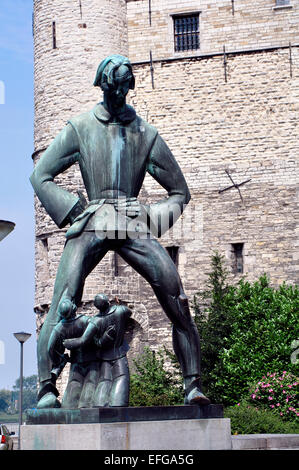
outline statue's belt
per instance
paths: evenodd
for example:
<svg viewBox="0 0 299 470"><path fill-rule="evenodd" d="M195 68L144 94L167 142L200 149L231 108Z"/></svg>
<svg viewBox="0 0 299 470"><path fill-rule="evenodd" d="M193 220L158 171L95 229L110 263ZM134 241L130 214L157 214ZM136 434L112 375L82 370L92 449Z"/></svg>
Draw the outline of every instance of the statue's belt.
<svg viewBox="0 0 299 470"><path fill-rule="evenodd" d="M130 349L126 347L121 346L116 348L111 348L111 350L102 351L100 350L88 352L88 351L84 352L72 350L70 362L73 364L76 363L81 364L89 362L97 362L101 360L113 361L125 356L128 349Z"/></svg>
<svg viewBox="0 0 299 470"><path fill-rule="evenodd" d="M128 199L120 198L116 198L112 199L98 199L90 201L84 210L74 221L74 222L65 235L67 239L70 239L78 236L85 230L94 230L106 232L112 231L126 232L128 223L132 221L132 219L126 216L126 213L121 211L116 211L115 207L121 202ZM99 212L96 216L96 222L89 224L90 220L98 210ZM100 211L100 210L105 204L112 206L111 209ZM146 222L142 227L142 232L146 233L148 232Z"/></svg>
<svg viewBox="0 0 299 470"><path fill-rule="evenodd" d="M81 234L88 222L95 212L99 210L104 204L109 204L114 205L119 204L120 200L123 201L123 199L97 199L89 202L87 206L83 212L74 220L74 222L65 235L67 239L73 238Z"/></svg>

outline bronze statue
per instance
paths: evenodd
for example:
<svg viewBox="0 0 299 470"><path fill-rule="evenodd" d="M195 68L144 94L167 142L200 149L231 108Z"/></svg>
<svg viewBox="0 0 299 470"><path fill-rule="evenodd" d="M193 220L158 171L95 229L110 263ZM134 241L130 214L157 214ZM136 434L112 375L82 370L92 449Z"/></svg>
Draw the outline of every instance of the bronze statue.
<svg viewBox="0 0 299 470"><path fill-rule="evenodd" d="M118 254L150 283L162 307L173 325L173 347L180 363L184 379L186 404L208 404L209 400L203 395L199 387L200 365L200 345L197 329L191 317L186 297L176 268L167 252L154 237L163 234L177 219L190 199L190 194L184 177L170 150L155 128L136 115L135 110L126 104L126 96L129 90L134 88L135 81L131 65L127 58L119 55L111 55L99 64L94 84L104 91L104 100L88 112L72 118L44 153L31 176L31 181L37 195L46 210L60 228L71 225L66 234L67 239L57 273L52 303L38 340L38 360L40 387L38 408L56 406L57 391L47 352L48 341L52 331L59 319L57 309L62 298L68 298L77 305L81 300L85 279L108 251L113 249ZM54 183L54 178L71 166L78 161L89 201L88 205L81 194L77 197ZM147 171L168 192L168 198L147 206L139 203L138 196Z"/></svg>

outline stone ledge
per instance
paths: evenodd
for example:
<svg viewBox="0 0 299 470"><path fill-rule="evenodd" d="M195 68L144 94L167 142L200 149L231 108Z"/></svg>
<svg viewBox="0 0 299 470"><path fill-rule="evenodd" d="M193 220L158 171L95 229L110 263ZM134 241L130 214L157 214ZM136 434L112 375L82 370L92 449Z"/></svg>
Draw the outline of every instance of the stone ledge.
<svg viewBox="0 0 299 470"><path fill-rule="evenodd" d="M289 5L291 4L287 5L277 5L272 7L272 8L274 11L279 10L283 10L292 9L293 7L293 5Z"/></svg>

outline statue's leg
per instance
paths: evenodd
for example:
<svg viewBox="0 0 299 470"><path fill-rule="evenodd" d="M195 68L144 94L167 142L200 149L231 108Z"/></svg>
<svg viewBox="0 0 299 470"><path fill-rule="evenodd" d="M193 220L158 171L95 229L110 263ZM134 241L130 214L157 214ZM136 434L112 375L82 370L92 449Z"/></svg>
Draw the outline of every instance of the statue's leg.
<svg viewBox="0 0 299 470"><path fill-rule="evenodd" d="M99 378L99 362L95 361L87 365L87 372L85 377L83 386L78 406L78 408L89 408L93 406L93 401L96 388L98 384Z"/></svg>
<svg viewBox="0 0 299 470"><path fill-rule="evenodd" d="M53 329L59 320L57 313L58 305L63 296L69 298L76 304L80 303L86 277L108 251L107 240L101 240L92 232L84 232L79 236L67 241L58 267L51 306L40 332L37 347L37 351L39 378L40 383L39 400L47 393L58 396L58 393L50 373L52 366L47 350L50 335ZM43 407L43 403L39 403L38 407ZM50 403L46 403L47 407Z"/></svg>
<svg viewBox="0 0 299 470"><path fill-rule="evenodd" d="M112 385L110 393L109 406L122 407L127 407L129 403L129 388L130 380L128 362L125 356L121 358L114 361L112 369L112 374L113 378Z"/></svg>
<svg viewBox="0 0 299 470"><path fill-rule="evenodd" d="M68 382L62 401L61 406L63 408L69 409L73 409L78 408L78 404L80 397L83 385L84 377L84 370L82 370L81 366L77 364L72 364L70 371Z"/></svg>
<svg viewBox="0 0 299 470"><path fill-rule="evenodd" d="M94 396L94 402L93 406L98 407L104 407L109 406L109 400L112 384L113 377L112 372L112 365L110 361L102 361L100 368L99 378L99 382L96 389Z"/></svg>
<svg viewBox="0 0 299 470"><path fill-rule="evenodd" d="M200 393L200 343L198 331L194 322L191 316L188 304L188 300L184 292L180 278L175 265L166 250L155 240L149 238L147 239L127 240L118 251L121 256L138 272L150 283L156 295L159 302L173 325L173 347L181 367L185 385L186 397L192 389L198 388L198 400L192 398L192 402L196 402L204 404L209 403L209 400Z"/></svg>

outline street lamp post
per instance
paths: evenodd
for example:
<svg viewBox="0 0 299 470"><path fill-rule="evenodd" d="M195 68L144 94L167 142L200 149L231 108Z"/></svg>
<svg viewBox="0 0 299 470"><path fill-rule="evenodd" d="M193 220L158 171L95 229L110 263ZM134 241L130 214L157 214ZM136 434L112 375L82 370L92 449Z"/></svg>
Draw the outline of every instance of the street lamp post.
<svg viewBox="0 0 299 470"><path fill-rule="evenodd" d="M18 447L19 451L21 449L20 442L20 434L22 422L23 400L23 344L30 338L31 334L23 332L18 332L20 333L14 333L15 338L20 342L20 382L19 387L20 385L19 394L19 424L18 443Z"/></svg>

